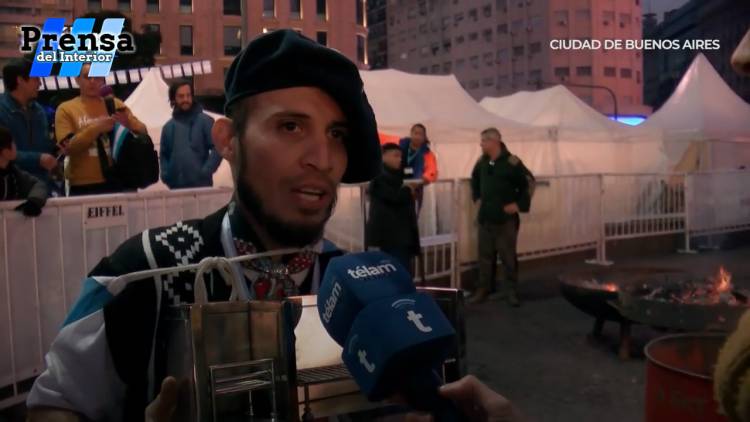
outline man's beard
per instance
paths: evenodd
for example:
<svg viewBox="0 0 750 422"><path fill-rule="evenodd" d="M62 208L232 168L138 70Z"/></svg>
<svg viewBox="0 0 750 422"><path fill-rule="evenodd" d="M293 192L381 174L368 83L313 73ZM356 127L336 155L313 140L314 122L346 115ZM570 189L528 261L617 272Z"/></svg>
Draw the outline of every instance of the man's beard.
<svg viewBox="0 0 750 422"><path fill-rule="evenodd" d="M244 158L241 158L238 180L235 180L236 190L238 199L246 211L250 213L259 227L263 227L271 238L283 246L294 247L302 247L310 245L322 238L325 226L332 214L337 200L337 194L334 189L333 199L324 219L318 224L314 225L304 224L296 224L283 221L275 215L266 211L258 194L249 184L240 179L245 170Z"/></svg>

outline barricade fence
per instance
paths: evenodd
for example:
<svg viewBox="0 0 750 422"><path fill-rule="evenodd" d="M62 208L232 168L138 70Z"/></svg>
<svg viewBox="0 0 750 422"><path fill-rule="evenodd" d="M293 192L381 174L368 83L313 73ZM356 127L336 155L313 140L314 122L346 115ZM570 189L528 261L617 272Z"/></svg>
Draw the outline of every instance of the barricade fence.
<svg viewBox="0 0 750 422"><path fill-rule="evenodd" d="M51 199L40 217L28 219L13 209L19 202L0 203L0 409L22 401L31 380L43 370L43 357L57 333L65 316L79 294L83 278L100 259L113 252L121 242L145 229L171 224L177 221L203 217L219 209L230 200L232 192L226 188L199 189ZM526 260L587 250L596 254L593 262L606 263L606 241L679 233L684 233L688 242L691 236L716 234L750 229L750 171L682 174L539 176L530 212L522 214L518 246L520 260ZM425 187L419 224L426 280L448 279L453 287L461 287L460 273L477 262L477 209L472 197L469 179L440 180ZM368 203L366 184L340 186L336 208L326 228L325 236L346 251L364 251Z"/></svg>

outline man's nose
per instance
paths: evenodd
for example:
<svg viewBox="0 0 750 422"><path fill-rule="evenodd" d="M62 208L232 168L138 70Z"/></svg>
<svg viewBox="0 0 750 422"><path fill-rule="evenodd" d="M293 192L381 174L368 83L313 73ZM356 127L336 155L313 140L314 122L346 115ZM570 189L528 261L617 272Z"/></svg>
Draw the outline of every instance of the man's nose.
<svg viewBox="0 0 750 422"><path fill-rule="evenodd" d="M332 156L331 155L333 151L332 146L332 142L327 133L323 132L323 133L316 132L307 140L308 146L303 157L303 165L311 167L321 172L328 173L332 170L333 164Z"/></svg>

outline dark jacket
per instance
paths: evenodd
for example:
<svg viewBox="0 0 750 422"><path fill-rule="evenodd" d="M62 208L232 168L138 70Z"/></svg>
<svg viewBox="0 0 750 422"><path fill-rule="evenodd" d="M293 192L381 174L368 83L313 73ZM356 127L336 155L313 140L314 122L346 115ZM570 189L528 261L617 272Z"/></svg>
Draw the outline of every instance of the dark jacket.
<svg viewBox="0 0 750 422"><path fill-rule="evenodd" d="M415 255L419 254L420 244L415 206L410 189L403 185L403 177L401 172L385 168L381 174L371 181L369 187L370 205L367 226L366 240L367 246L376 246L386 251L393 250L405 251Z"/></svg>
<svg viewBox="0 0 750 422"><path fill-rule="evenodd" d="M42 153L54 154L55 148L55 143L51 137L46 114L41 105L35 101L31 101L25 112L20 105L9 93L0 94L0 126L6 127L11 133L18 151L16 165L46 183L50 183L50 176L48 171L40 166L40 157Z"/></svg>
<svg viewBox="0 0 750 422"><path fill-rule="evenodd" d="M6 169L0 169L0 201L7 200L27 200L40 207L44 206L48 197L48 192L47 185L39 179L17 167L14 163L10 163Z"/></svg>
<svg viewBox="0 0 750 422"><path fill-rule="evenodd" d="M168 121L162 129L160 147L160 169L162 181L171 189L201 187L209 187L213 185L212 176L219 166L222 158L215 149L211 137L211 131L213 124L213 119L205 113L200 105L196 103L188 112L181 112L176 107L173 113L173 118Z"/></svg>
<svg viewBox="0 0 750 422"><path fill-rule="evenodd" d="M483 155L476 164L473 170L471 179L472 197L474 201L481 200L478 219L479 224L501 224L513 216L504 212L503 207L515 201L522 212L528 212L533 191L534 178L518 157L509 153L506 148L503 151L496 161L491 161L488 155Z"/></svg>

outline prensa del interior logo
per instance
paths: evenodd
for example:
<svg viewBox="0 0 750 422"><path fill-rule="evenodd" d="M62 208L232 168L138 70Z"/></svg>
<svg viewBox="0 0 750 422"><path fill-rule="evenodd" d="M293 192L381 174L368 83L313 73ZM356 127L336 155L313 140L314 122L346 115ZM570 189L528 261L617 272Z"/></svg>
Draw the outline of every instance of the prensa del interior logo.
<svg viewBox="0 0 750 422"><path fill-rule="evenodd" d="M122 31L125 19L119 18L104 19L100 32L93 32L95 18L77 18L71 27L65 26L65 18L48 18L42 28L31 25L22 25L20 52L25 53L34 52L34 58L30 76L38 77L51 76L53 63L62 63L58 76L79 76L84 63L91 63L88 76L95 77L103 77L108 74L114 59L118 53L129 54L136 51L132 34Z"/></svg>

